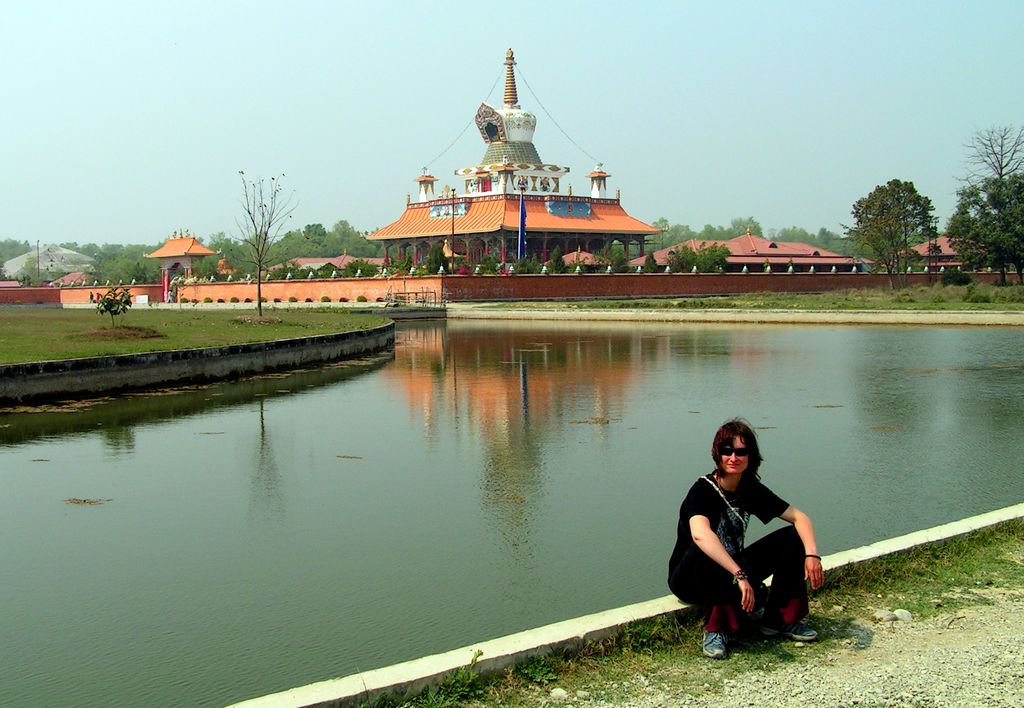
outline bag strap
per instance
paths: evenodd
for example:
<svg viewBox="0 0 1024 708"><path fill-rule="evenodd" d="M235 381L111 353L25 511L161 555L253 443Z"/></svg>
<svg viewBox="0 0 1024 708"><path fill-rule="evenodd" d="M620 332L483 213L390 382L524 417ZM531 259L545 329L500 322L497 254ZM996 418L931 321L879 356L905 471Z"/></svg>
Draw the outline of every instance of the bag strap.
<svg viewBox="0 0 1024 708"><path fill-rule="evenodd" d="M738 519L745 534L746 530L746 523L743 517L733 506L724 495L718 484L717 484L706 476L700 477L715 489L715 490L731 512Z"/></svg>

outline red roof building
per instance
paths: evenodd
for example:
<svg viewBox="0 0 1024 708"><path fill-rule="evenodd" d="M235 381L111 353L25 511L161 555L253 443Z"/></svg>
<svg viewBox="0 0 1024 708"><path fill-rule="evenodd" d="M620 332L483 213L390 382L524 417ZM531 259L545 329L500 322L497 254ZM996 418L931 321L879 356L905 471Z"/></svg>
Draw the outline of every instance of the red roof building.
<svg viewBox="0 0 1024 708"><path fill-rule="evenodd" d="M62 276L50 282L50 287L59 287L72 286L78 283L84 283L86 279L92 280L94 277L82 271L77 271L62 275Z"/></svg>
<svg viewBox="0 0 1024 708"><path fill-rule="evenodd" d="M348 264L355 261L364 261L374 265L380 266L384 264L384 259L377 257L360 257L345 254L335 257L299 257L288 260L284 265L291 266L295 268L317 270L327 265L339 270L343 268Z"/></svg>
<svg viewBox="0 0 1024 708"><path fill-rule="evenodd" d="M729 251L726 272L741 272L745 266L751 272L762 272L767 264L775 272L787 270L792 264L794 271L807 272L813 268L817 272L830 272L833 267L839 272L859 269L857 259L798 242L786 242L774 241L748 233L728 240L689 240L654 252L655 261L660 266L667 266L669 253L687 247L694 251L714 245L726 247ZM632 259L631 265L638 266L644 264L644 257Z"/></svg>
<svg viewBox="0 0 1024 708"><path fill-rule="evenodd" d="M944 268L949 269L958 269L962 267L962 262L958 254L947 236L941 236L935 239L913 246L911 250L924 261L931 271Z"/></svg>
<svg viewBox="0 0 1024 708"><path fill-rule="evenodd" d="M392 251L410 255L415 264L423 259L431 246L439 243L471 264L490 255L503 262L517 259L520 225L525 220L525 254L545 261L556 245L565 253L601 251L618 241L628 252L643 254L645 238L660 232L655 228L629 215L621 205L618 193L612 199L606 195L608 175L599 164L590 175L590 196L574 196L566 180L570 169L542 162L533 141L537 118L519 106L514 71L515 61L511 48L506 54L504 104L498 109L482 103L474 120L487 149L480 163L454 171L462 185L447 188L441 196L434 196L435 177L425 172L416 180L419 186L418 202L407 201L405 211L396 221L367 236L371 240L385 242L387 259Z"/></svg>
<svg viewBox="0 0 1024 708"><path fill-rule="evenodd" d="M179 230L159 248L150 254L146 254L147 258L159 259L161 267L162 297L164 302L171 302L170 285L171 279L180 273L187 277L191 276L193 261L217 253L203 245L187 231Z"/></svg>

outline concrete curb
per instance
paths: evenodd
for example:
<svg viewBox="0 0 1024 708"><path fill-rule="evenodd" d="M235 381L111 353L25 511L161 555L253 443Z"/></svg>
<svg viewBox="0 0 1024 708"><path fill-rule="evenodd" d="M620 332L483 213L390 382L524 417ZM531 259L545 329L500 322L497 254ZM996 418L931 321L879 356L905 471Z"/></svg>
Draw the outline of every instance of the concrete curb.
<svg viewBox="0 0 1024 708"><path fill-rule="evenodd" d="M574 652L587 643L615 635L627 624L693 608L668 595L660 598L563 621L415 660L247 700L233 705L249 708L277 708L299 706L352 706L366 703L385 693L411 697L438 684L445 674L470 665L481 675L492 675L528 658L547 655L555 651ZM1024 516L1024 503L827 556L822 559L825 569L832 569L907 550L922 545L944 541L990 526Z"/></svg>
<svg viewBox="0 0 1024 708"><path fill-rule="evenodd" d="M571 309L524 308L516 307L501 308L463 303L448 303L448 319L505 320L641 321L658 322L854 325L961 325L984 326L1024 326L1024 311L950 311L850 310L800 311L785 310L683 309L627 309L615 310L575 308Z"/></svg>

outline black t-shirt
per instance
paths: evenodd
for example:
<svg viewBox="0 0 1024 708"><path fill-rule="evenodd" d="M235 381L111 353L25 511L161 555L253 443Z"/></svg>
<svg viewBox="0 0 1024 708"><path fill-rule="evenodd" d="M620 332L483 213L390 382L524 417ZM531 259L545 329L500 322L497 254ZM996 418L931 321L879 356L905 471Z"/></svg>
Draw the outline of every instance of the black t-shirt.
<svg viewBox="0 0 1024 708"><path fill-rule="evenodd" d="M720 489L714 479L715 474L711 473L695 480L681 505L677 530L677 540L670 559L670 576L689 548L694 545L689 525L691 517L698 515L707 517L711 527L731 555L735 556L742 551L744 534L750 515L754 515L766 524L786 511L789 505L759 481L755 481L740 493L730 493Z"/></svg>

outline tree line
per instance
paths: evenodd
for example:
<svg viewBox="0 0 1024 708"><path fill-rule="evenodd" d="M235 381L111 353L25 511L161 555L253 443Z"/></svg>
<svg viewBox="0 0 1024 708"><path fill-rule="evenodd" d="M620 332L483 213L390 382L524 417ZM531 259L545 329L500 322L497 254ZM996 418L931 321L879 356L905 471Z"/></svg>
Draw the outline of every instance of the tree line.
<svg viewBox="0 0 1024 708"><path fill-rule="evenodd" d="M945 231L967 267L998 269L1005 284L1007 269L1014 268L1018 282L1024 283L1024 128L999 126L976 131L965 144L967 171L957 195L957 207ZM218 231L203 242L218 254L198 262L193 275L207 277L217 274L221 260L241 277L247 274L260 279L267 269L296 257L333 257L345 253L357 257L380 257L384 244L370 241L343 219L328 230L319 222L279 234L292 209L291 195L277 203L281 190L279 178L250 180L240 171L244 190L243 211L238 221L239 235L234 237ZM821 227L816 234L795 226L769 231L768 239L800 242L845 255L864 255L888 275L891 287L905 286L907 265L916 257L911 247L934 239L938 233L931 200L918 192L912 182L893 178L854 202L851 212L853 223L845 228L845 236ZM143 256L162 244L130 245L65 242L60 245L93 258L92 277L102 282L157 282L160 264ZM728 226L705 225L699 232L684 224L671 224L663 216L652 223L660 232L655 244L660 249L691 240L723 241L745 233L766 236L761 225L754 217L735 217ZM673 261L673 269L714 267L705 261L725 258L724 249L681 249ZM0 240L0 263L31 250L29 241ZM0 277L17 277L27 284L35 281L35 270L27 268L21 273L5 275L0 267ZM609 252L609 261L619 254Z"/></svg>

